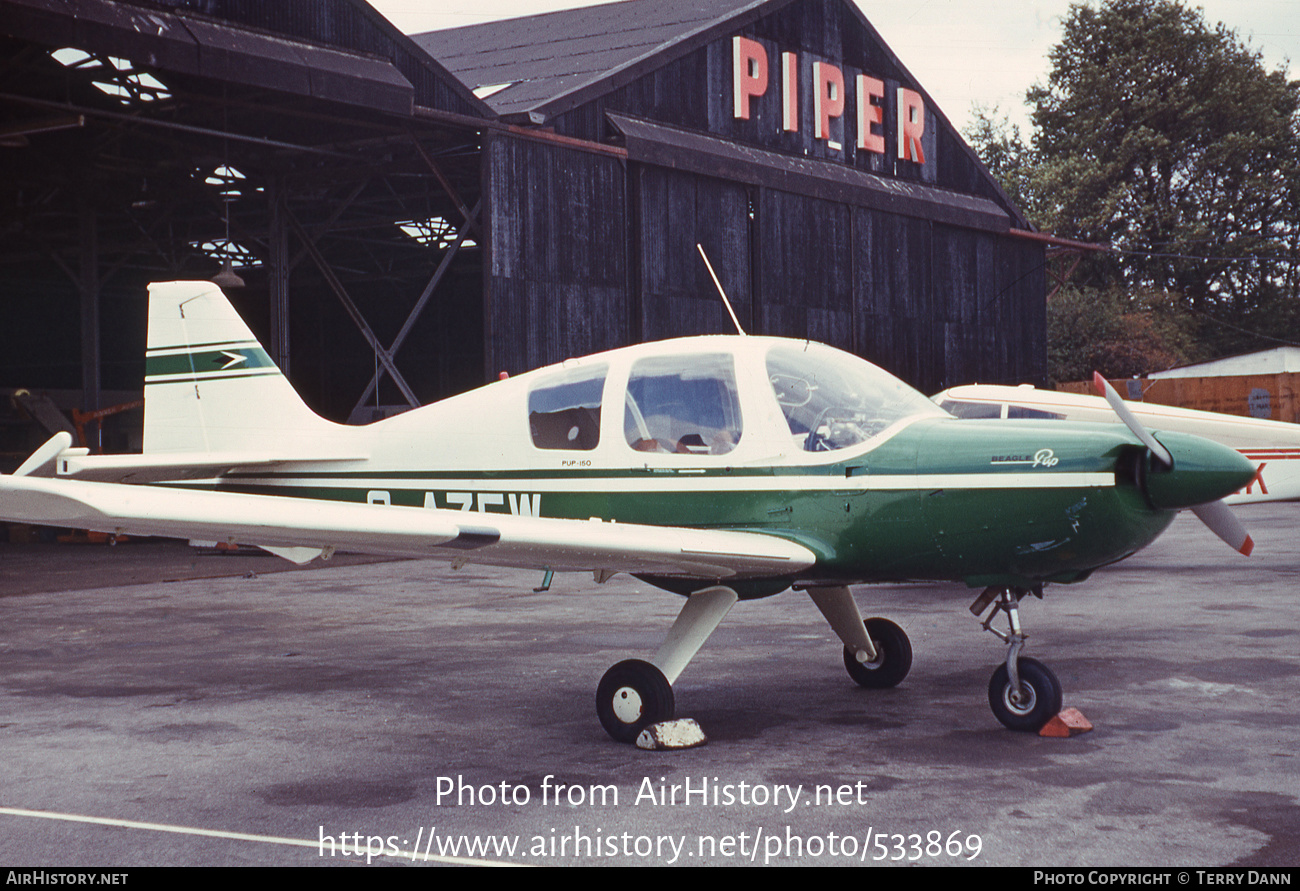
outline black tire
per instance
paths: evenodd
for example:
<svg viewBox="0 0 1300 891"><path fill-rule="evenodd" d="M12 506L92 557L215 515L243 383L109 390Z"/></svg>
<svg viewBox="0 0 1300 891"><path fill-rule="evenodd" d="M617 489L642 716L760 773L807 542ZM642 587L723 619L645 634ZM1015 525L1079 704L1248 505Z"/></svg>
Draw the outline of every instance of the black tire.
<svg viewBox="0 0 1300 891"><path fill-rule="evenodd" d="M854 653L845 646L844 651L844 662L848 673L857 684L867 689L882 689L895 687L906 677L910 670L913 656L910 642L905 632L896 624L884 618L869 618L864 623L868 635L876 647L878 658L874 662L864 663L858 661Z"/></svg>
<svg viewBox="0 0 1300 891"><path fill-rule="evenodd" d="M1000 722L1009 729L1021 732L1037 732L1054 716L1060 712L1062 705L1062 688L1060 682L1051 670L1033 658L1019 658L1018 665L1022 691L1029 699L1020 703L1013 702L1011 698L1012 691L1009 673L1005 663L998 666L989 682L989 702L993 712Z"/></svg>
<svg viewBox="0 0 1300 891"><path fill-rule="evenodd" d="M603 727L612 738L621 742L634 742L642 729L651 724L671 719L675 710L674 694L671 685L657 667L643 660L631 659L619 663L610 668L601 679L597 692L597 713Z"/></svg>

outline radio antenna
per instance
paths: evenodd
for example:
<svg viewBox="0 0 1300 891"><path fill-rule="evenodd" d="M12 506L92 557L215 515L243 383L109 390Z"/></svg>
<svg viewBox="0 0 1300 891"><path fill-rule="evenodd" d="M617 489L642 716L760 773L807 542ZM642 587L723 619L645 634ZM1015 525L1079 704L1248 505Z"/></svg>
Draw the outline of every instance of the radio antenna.
<svg viewBox="0 0 1300 891"><path fill-rule="evenodd" d="M704 250L701 244L697 243L697 249L719 293L739 335L743 336L746 334L743 330L728 298Z"/></svg>

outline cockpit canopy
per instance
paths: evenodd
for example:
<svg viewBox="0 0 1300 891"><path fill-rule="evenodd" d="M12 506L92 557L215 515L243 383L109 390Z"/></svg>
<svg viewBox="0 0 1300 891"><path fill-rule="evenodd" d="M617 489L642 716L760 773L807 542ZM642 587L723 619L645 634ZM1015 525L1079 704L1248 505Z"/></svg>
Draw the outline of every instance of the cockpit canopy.
<svg viewBox="0 0 1300 891"><path fill-rule="evenodd" d="M817 343L771 338L722 337L663 342L604 354L539 372L528 388L527 407L532 446L542 450L593 452L605 445L628 458L634 454L727 456L756 439L780 445L781 451L832 452L864 444L904 418L948 415L929 399L881 369L853 355Z"/></svg>

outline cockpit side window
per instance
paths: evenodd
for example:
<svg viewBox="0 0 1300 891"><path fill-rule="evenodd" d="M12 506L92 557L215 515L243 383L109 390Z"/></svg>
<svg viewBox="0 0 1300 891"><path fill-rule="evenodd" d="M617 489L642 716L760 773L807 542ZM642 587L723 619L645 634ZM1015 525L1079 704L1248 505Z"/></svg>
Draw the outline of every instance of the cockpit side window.
<svg viewBox="0 0 1300 891"><path fill-rule="evenodd" d="M632 366L625 401L625 438L631 449L647 452L706 455L721 455L732 451L740 440L742 427L733 358L728 354L690 354L641 359Z"/></svg>
<svg viewBox="0 0 1300 891"><path fill-rule="evenodd" d="M528 415L532 442L538 449L593 450L599 443L600 417L602 395L608 366L602 364L597 366L568 369L542 379L528 394Z"/></svg>

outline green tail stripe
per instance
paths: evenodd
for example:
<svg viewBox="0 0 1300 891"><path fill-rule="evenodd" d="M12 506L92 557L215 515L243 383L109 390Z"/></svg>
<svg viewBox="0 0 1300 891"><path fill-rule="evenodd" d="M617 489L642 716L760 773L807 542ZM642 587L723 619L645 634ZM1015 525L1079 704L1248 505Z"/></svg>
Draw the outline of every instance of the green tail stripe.
<svg viewBox="0 0 1300 891"><path fill-rule="evenodd" d="M146 378L179 375L207 375L222 371L245 372L257 369L279 370L261 346L243 346L224 349L202 349L184 353L161 356L153 355L146 358Z"/></svg>

